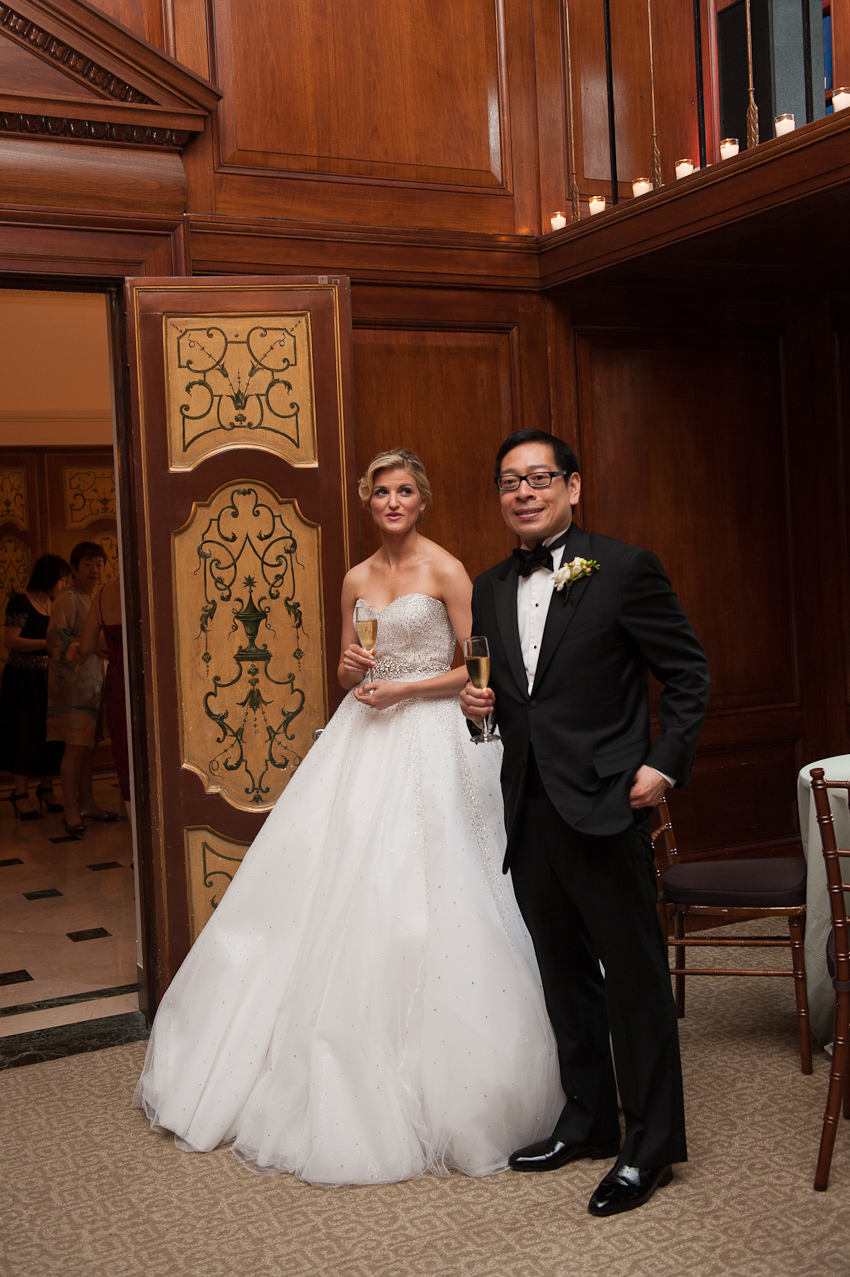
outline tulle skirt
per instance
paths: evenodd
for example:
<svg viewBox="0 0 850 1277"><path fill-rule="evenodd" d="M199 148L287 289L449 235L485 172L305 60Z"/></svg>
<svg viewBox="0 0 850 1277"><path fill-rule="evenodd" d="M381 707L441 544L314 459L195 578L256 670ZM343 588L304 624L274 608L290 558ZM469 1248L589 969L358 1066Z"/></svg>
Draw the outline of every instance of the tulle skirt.
<svg viewBox="0 0 850 1277"><path fill-rule="evenodd" d="M378 1183L456 1169L476 1177L504 1169L511 1150L550 1133L562 1104L556 1052L531 944L501 865L504 848L498 745L473 746L455 700L409 701L379 713L348 696L291 781L169 989L157 1015L135 1100L156 1128L175 1132L182 1147L203 1152L226 1142L252 1170L292 1172L315 1184Z"/></svg>

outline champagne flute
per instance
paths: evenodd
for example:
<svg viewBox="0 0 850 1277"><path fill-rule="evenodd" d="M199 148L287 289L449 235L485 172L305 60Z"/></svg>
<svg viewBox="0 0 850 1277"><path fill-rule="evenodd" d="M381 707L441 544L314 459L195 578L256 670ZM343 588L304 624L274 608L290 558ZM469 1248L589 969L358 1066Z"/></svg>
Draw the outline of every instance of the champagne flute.
<svg viewBox="0 0 850 1277"><path fill-rule="evenodd" d="M358 602L355 608L355 627L360 645L365 650L370 653L374 651L376 643L378 623L378 619L372 607L366 603ZM366 670L363 681L372 681L372 670Z"/></svg>
<svg viewBox="0 0 850 1277"><path fill-rule="evenodd" d="M488 686L490 670L490 660L488 640L485 636L473 636L463 641L465 663L470 681L476 690L482 690ZM473 738L474 743L487 743L501 738L489 728L489 715L484 718L483 732Z"/></svg>

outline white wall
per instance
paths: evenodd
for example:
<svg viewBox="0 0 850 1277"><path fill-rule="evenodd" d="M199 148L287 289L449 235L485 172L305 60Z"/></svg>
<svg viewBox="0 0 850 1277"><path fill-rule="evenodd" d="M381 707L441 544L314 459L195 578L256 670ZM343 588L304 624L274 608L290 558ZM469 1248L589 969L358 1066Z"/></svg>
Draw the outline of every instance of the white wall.
<svg viewBox="0 0 850 1277"><path fill-rule="evenodd" d="M0 289L0 447L112 445L111 390L106 296L102 294Z"/></svg>

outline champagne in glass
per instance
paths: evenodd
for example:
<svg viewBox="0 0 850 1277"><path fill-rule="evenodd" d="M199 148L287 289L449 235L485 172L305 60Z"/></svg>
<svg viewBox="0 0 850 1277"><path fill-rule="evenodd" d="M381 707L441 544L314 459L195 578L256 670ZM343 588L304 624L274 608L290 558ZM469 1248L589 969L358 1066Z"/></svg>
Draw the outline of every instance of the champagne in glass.
<svg viewBox="0 0 850 1277"><path fill-rule="evenodd" d="M374 649L376 641L378 621L376 617L368 617L362 620L358 617L355 626L360 644L365 650L370 652Z"/></svg>
<svg viewBox="0 0 850 1277"><path fill-rule="evenodd" d="M488 686L490 671L490 660L488 640L485 636L472 636L464 641L464 658L470 681L475 689L482 690ZM487 743L491 741L500 739L498 735L490 730L489 717L485 717L482 734L473 738L474 743Z"/></svg>
<svg viewBox="0 0 850 1277"><path fill-rule="evenodd" d="M378 625L378 619L373 608L369 605L361 601L355 605L355 627L360 645L365 650L371 653L375 649ZM364 674L362 682L367 683L372 681L373 671L369 668Z"/></svg>

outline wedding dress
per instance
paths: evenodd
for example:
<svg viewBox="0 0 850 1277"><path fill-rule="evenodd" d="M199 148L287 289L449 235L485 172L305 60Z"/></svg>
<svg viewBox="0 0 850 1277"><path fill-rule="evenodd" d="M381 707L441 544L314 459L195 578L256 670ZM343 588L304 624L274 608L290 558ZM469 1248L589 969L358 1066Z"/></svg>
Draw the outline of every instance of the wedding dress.
<svg viewBox="0 0 850 1277"><path fill-rule="evenodd" d="M499 780L500 746L472 744L456 699L409 700L377 712L348 695L296 772L250 849L227 892L177 974L159 1008L134 1100L156 1128L174 1132L181 1147L204 1152L226 1142L252 1170L293 1172L311 1183L385 1183L455 1169L478 1177L503 1169L512 1150L549 1134L562 1105L556 1050L531 945L507 879L501 873L504 838ZM412 593L394 601L379 616L375 678L417 680L443 673L450 667L456 640L443 602Z"/></svg>

